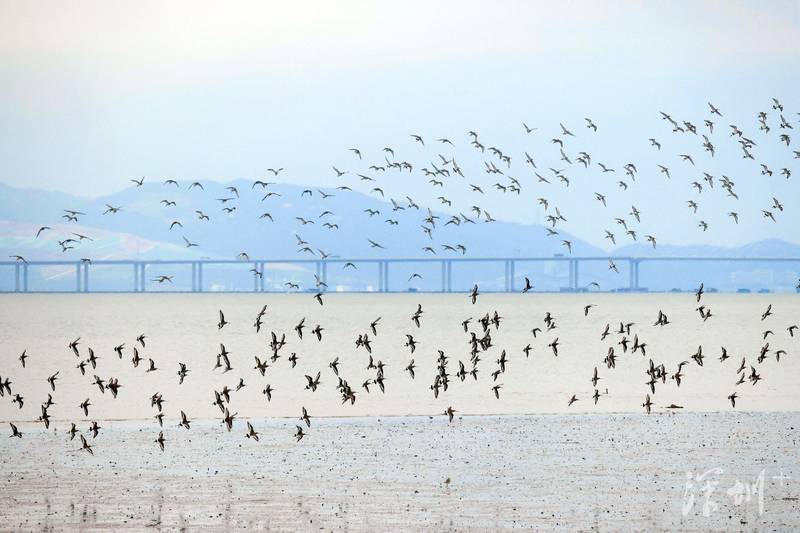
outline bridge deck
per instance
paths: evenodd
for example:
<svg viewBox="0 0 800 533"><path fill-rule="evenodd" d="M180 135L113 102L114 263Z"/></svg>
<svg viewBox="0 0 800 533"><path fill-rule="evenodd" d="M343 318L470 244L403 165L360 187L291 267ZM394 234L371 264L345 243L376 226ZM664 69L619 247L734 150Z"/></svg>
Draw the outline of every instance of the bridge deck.
<svg viewBox="0 0 800 533"><path fill-rule="evenodd" d="M569 269L567 290L580 290L579 276L581 263L601 262L611 262L628 265L629 277L628 290L640 290L640 264L647 262L679 262L683 263L712 262L763 263L800 263L800 257L644 257L622 256L553 256L548 257L508 257L490 258L486 257L412 258L362 258L290 259L197 259L154 260L38 261L0 261L0 267L14 267L14 292L29 292L29 270L33 267L70 266L75 268L75 292L90 292L90 273L93 266L130 266L133 273L133 290L118 292L145 292L147 287L146 274L148 266L190 265L192 279L191 292L203 292L205 267L228 265L249 265L253 275L253 292L265 291L264 269L269 265L313 265L316 274L321 281L326 282L328 265L358 264L378 264L378 292L390 291L389 274L391 264L441 264L441 292L452 292L452 274L453 264L474 263L495 263L504 265L504 290L508 292L515 291L516 267L518 263L568 263Z"/></svg>

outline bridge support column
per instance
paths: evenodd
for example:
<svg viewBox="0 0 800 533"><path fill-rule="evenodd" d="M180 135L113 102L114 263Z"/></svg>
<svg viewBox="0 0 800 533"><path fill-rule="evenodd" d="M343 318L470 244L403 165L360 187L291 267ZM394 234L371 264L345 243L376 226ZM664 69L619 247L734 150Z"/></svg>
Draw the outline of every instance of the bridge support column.
<svg viewBox="0 0 800 533"><path fill-rule="evenodd" d="M84 262L86 263L83 263L83 292L89 292L89 270L90 266L88 262Z"/></svg>
<svg viewBox="0 0 800 533"><path fill-rule="evenodd" d="M568 262L569 271L568 276L569 276L568 285L569 289L573 289L574 269L574 264L573 260L570 259Z"/></svg>
<svg viewBox="0 0 800 533"><path fill-rule="evenodd" d="M447 292L452 292L452 261L447 261Z"/></svg>
<svg viewBox="0 0 800 533"><path fill-rule="evenodd" d="M197 263L197 275L198 277L197 292L203 292L203 263Z"/></svg>
<svg viewBox="0 0 800 533"><path fill-rule="evenodd" d="M76 287L75 292L80 292L82 291L81 284L81 263L79 262L75 264L76 272Z"/></svg>
<svg viewBox="0 0 800 533"><path fill-rule="evenodd" d="M23 265L23 292L28 292L29 265L26 263L24 264Z"/></svg>
<svg viewBox="0 0 800 533"><path fill-rule="evenodd" d="M383 261L383 288L384 292L390 292L389 281L389 265L388 261Z"/></svg>
<svg viewBox="0 0 800 533"><path fill-rule="evenodd" d="M505 292L509 292L510 288L510 270L509 261L505 259L504 264L504 290Z"/></svg>
<svg viewBox="0 0 800 533"><path fill-rule="evenodd" d="M446 261L441 261L441 292L445 292L446 290L446 276L447 270Z"/></svg>
<svg viewBox="0 0 800 533"><path fill-rule="evenodd" d="M140 288L141 292L146 292L146 285L145 281L146 271L146 263L140 263Z"/></svg>
<svg viewBox="0 0 800 533"><path fill-rule="evenodd" d="M195 292L196 290L197 275L196 268L196 263L192 262L194 263L191 263L191 273L192 277L191 288L191 292Z"/></svg>
<svg viewBox="0 0 800 533"><path fill-rule="evenodd" d="M259 288L260 292L264 292L265 282L265 263L261 262L260 265L260 271L261 275L259 277Z"/></svg>
<svg viewBox="0 0 800 533"><path fill-rule="evenodd" d="M20 277L20 267L18 263L14 265L15 269L15 292L20 292L21 288Z"/></svg>
<svg viewBox="0 0 800 533"><path fill-rule="evenodd" d="M258 263L253 262L253 267L253 292L258 292L259 286L259 276Z"/></svg>
<svg viewBox="0 0 800 533"><path fill-rule="evenodd" d="M514 259L509 261L510 269L510 290L511 292L515 292L515 263Z"/></svg>
<svg viewBox="0 0 800 533"><path fill-rule="evenodd" d="M327 262L323 261L321 265L321 280L324 284L321 288L323 292L327 292Z"/></svg>
<svg viewBox="0 0 800 533"><path fill-rule="evenodd" d="M574 286L573 288L577 291L579 288L579 262L578 260L574 260L574 274L573 272L574 280Z"/></svg>
<svg viewBox="0 0 800 533"><path fill-rule="evenodd" d="M640 263L638 260L634 262L634 278L635 288L638 289L640 288L640 284L639 277L640 272L639 267L640 267Z"/></svg>
<svg viewBox="0 0 800 533"><path fill-rule="evenodd" d="M635 287L635 274L636 264L635 260L628 260L629 268L629 290L633 290Z"/></svg>

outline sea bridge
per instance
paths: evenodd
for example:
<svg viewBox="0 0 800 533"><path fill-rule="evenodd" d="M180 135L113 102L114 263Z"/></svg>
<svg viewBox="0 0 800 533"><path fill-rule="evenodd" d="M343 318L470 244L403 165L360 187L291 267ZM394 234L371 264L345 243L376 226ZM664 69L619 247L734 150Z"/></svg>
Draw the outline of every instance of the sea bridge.
<svg viewBox="0 0 800 533"><path fill-rule="evenodd" d="M627 271L628 287L624 290L635 291L643 290L640 278L640 269L643 263L665 262L682 264L693 263L780 263L797 265L800 272L800 257L667 257L589 256L583 257L551 256L544 257L486 258L406 258L390 259L386 258L352 259L337 258L315 259L235 259L142 260L50 261L0 261L0 273L13 269L13 290L7 289L1 292L56 292L29 289L30 274L35 269L61 266L74 269L74 292L86 293L91 292L92 271L98 267L113 266L130 269L132 286L110 292L148 292L148 270L153 276L159 273L154 270L166 267L179 268L191 273L191 290L182 292L204 292L207 283L206 272L211 266L242 265L249 266L253 292L279 292L266 287L265 282L272 266L281 265L292 265L315 271L316 275L323 283L327 283L329 267L347 265L377 265L377 292L391 292L390 275L393 266L404 264L415 264L438 265L441 277L440 292L453 292L453 269L465 264L504 265L504 292L513 292L521 289L516 271L518 264L554 263L568 266L568 283L561 291L575 291L582 290L580 279L581 266L598 262L607 264L611 262Z"/></svg>

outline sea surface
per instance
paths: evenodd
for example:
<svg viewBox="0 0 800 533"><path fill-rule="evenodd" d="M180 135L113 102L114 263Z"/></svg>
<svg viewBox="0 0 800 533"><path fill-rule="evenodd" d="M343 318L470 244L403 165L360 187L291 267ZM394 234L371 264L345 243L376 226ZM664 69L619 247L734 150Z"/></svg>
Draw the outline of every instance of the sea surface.
<svg viewBox="0 0 800 533"><path fill-rule="evenodd" d="M157 412L150 404L151 394L162 394L167 418L177 417L182 409L192 418L217 418L213 390L235 389L242 379L245 386L231 395L231 406L242 417L298 417L303 405L315 416L387 416L440 414L450 405L461 414L641 412L646 393L651 394L656 412L673 403L688 411L732 411L728 396L736 391L738 411L792 411L800 406L800 329L791 337L786 328L800 322L800 299L795 295L704 295L701 303L713 312L704 322L693 294L545 294L482 294L473 306L464 294L325 294L322 307L309 295L107 295L0 295L0 377L12 379L12 391L26 398L21 410L6 397L0 401L0 420L36 420L49 391L56 402L48 411L55 420L72 421L85 419L77 404L90 398L90 419L149 419ZM483 335L478 318L496 312L502 317L499 329L491 325L492 347L480 354L477 380L455 378L460 360L470 371L470 344L461 322L471 317L470 330ZM370 335L373 363L384 362L385 392L373 385L366 392L361 384L376 377L376 369L368 369L370 354L354 342L361 333ZM680 387L673 378L656 384L655 395L648 389L646 372L651 359L671 376L685 360ZM448 357L449 387L435 398L432 389L439 349ZM270 358L271 331L287 342L262 377L255 367L255 357ZM328 364L339 358L338 373L357 392L355 404L343 404L336 388L338 378ZM628 337L646 344L645 353L623 352L619 323L632 323ZM93 384L95 376L118 379L122 389L116 399ZM230 354L232 371L213 370L222 343ZM748 377L753 366L762 380L736 385L743 357ZM88 364L84 376L75 365L87 358L90 347L98 358L95 370ZM597 366L601 396L595 405L591 380ZM319 374L321 383L315 393L306 388L306 376ZM612 346L618 357L615 369L609 369L603 361ZM268 306L259 334L252 324L263 305ZM503 349L507 359L506 371L493 378ZM667 326L653 326L660 309L670 318ZM190 373L179 385L178 362L185 363ZM701 345L705 358L702 368L691 357ZM548 331L543 318L549 311L557 327ZM136 369L131 362L135 346L143 360ZM305 317L303 339L292 329ZM414 354L405 345L409 333L417 344ZM222 309L228 324L218 329L218 311ZM67 346L79 337L79 358ZM420 328L410 319L421 304ZM767 342L770 348L761 364L756 359ZM58 372L54 394L46 378ZM414 358L416 379L404 370ZM316 325L322 325L322 342L311 331ZM270 402L262 392L268 384L274 389ZM760 316L770 304L773 314L762 321ZM603 342L601 335L608 323L612 332ZM26 369L16 358L27 351ZM299 358L294 369L288 359L293 352ZM125 343L121 360L113 348ZM558 356L548 345L558 338ZM724 346L730 359L718 361ZM369 324L380 317L374 336ZM146 335L144 348L135 339L141 334ZM158 370L147 373L152 358ZM532 347L528 358L522 351L529 343ZM491 387L501 385L497 400ZM566 407L573 393L579 400ZM586 317L584 306L593 304Z"/></svg>

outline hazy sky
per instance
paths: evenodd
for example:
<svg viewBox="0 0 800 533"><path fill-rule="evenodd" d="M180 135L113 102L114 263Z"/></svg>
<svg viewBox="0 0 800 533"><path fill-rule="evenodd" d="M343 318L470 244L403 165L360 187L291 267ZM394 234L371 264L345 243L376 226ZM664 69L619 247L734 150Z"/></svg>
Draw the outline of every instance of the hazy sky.
<svg viewBox="0 0 800 533"><path fill-rule="evenodd" d="M522 150L534 152L545 167L559 163L549 140L559 133L558 122L566 123L591 149L593 158L619 167L630 160L651 175L662 158L678 175L684 139L676 139L668 156L655 153L646 140L653 135L669 144L675 136L657 114L660 109L701 126L710 99L727 115L718 124L723 145L729 123L746 125L755 136L757 111L772 111L770 97L780 97L798 132L791 148L800 147L800 2L471 2L292 2L106 1L0 1L0 182L96 196L126 187L131 177L230 180L236 178L264 178L268 167L286 167L282 181L323 185L338 185L331 163L346 169L353 159L347 148L358 145L370 159L382 160L381 147L390 145L410 159L418 152L408 133L452 138L459 158L476 157L465 132L475 129L487 144L504 147L515 156L516 174L523 177ZM726 233L698 231L683 202L693 193L688 186L641 188L636 197L637 206L650 216L650 230L668 242L736 243L773 236L798 242L799 217L793 205L799 198L800 167L780 150L773 131L773 146L763 148L772 166L797 170L787 185L777 174L769 181L742 163L737 147L723 148L709 170L732 176L742 197L738 211L752 211L751 222ZM555 193L564 211L574 213L569 230L596 244L604 244L589 218L578 213L597 184ZM496 218L533 222L542 219L534 198L549 193L526 189L527 201L488 200ZM776 224L757 219L774 189L788 208ZM387 185L395 194L428 195L422 178ZM601 130L590 142L582 117L592 117ZM723 224L728 205L719 203L716 223ZM541 129L526 138L521 121ZM612 180L603 186L609 196L616 194ZM682 179L698 179L705 167ZM695 141L692 153L703 154ZM419 165L435 158L434 150Z"/></svg>

